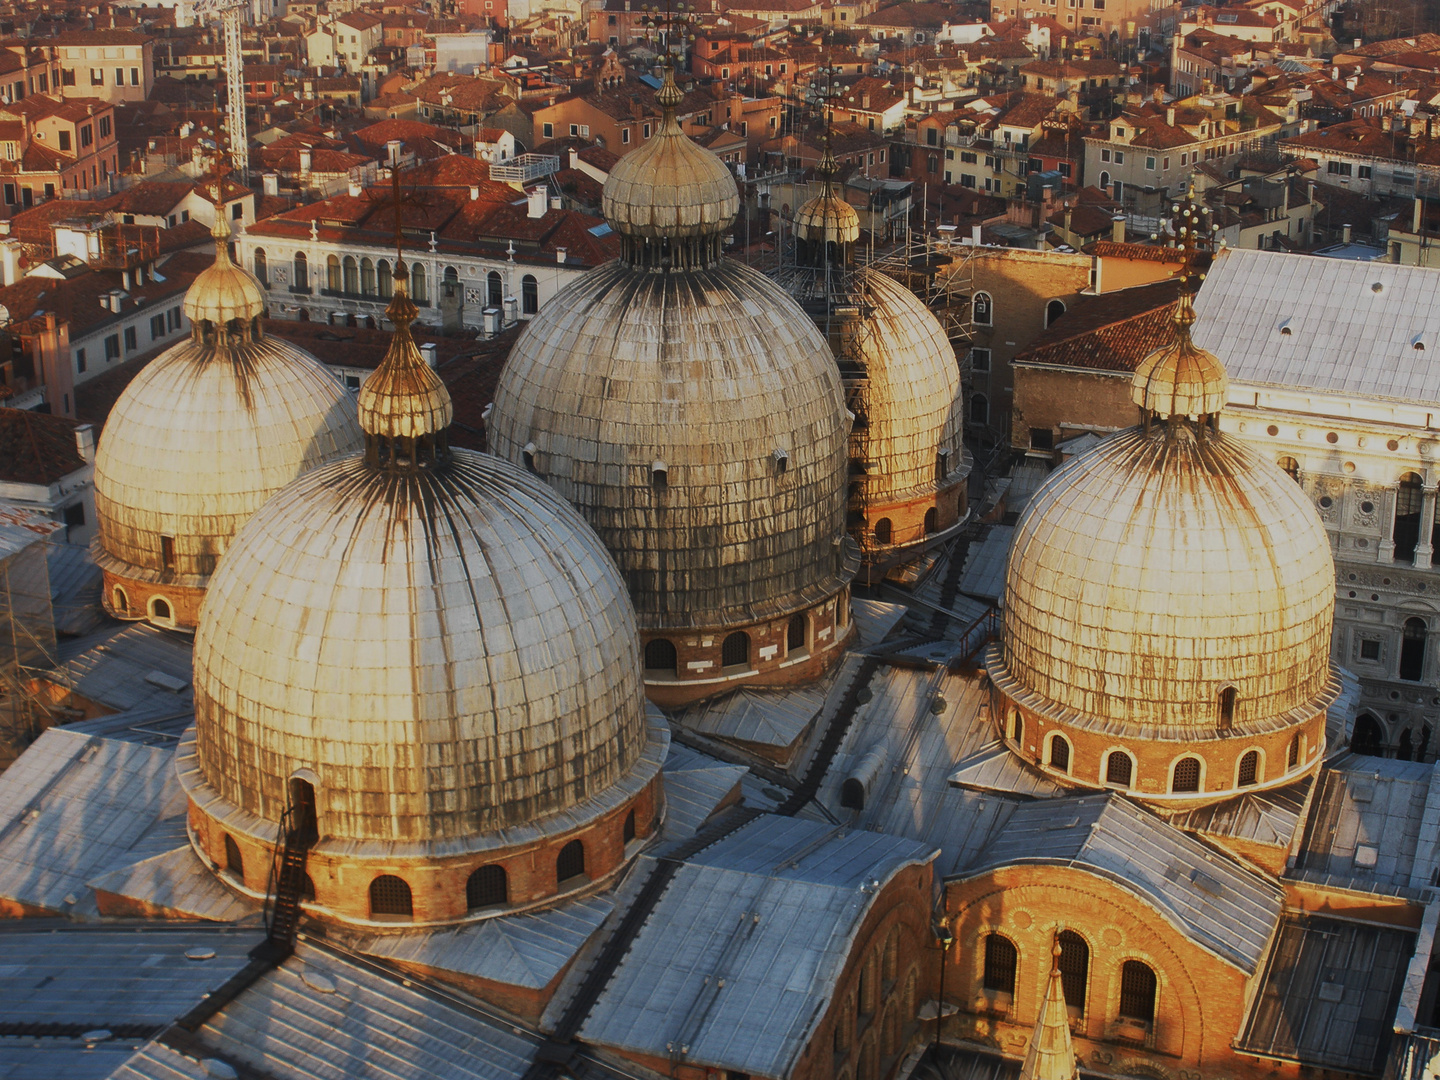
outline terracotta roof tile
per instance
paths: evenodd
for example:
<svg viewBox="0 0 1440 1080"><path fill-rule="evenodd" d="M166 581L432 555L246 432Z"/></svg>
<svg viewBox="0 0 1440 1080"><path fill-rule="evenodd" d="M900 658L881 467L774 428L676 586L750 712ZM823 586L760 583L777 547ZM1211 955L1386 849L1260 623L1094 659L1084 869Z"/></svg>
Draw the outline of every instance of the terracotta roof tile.
<svg viewBox="0 0 1440 1080"><path fill-rule="evenodd" d="M1018 365L1046 365L1123 372L1133 371L1143 358L1172 339L1174 333L1173 318L1180 284L1176 279L1081 299L1013 361Z"/></svg>

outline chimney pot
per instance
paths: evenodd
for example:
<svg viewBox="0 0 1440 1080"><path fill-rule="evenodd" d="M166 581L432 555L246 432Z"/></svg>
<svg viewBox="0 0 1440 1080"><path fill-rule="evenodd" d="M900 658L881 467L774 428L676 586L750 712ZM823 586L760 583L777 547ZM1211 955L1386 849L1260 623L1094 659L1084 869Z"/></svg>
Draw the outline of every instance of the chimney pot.
<svg viewBox="0 0 1440 1080"><path fill-rule="evenodd" d="M1126 240L1126 218L1122 215L1115 215L1112 219L1112 241L1123 244Z"/></svg>
<svg viewBox="0 0 1440 1080"><path fill-rule="evenodd" d="M349 183L348 192L351 197L360 197L363 193L363 185L361 181L357 179L352 179Z"/></svg>
<svg viewBox="0 0 1440 1080"><path fill-rule="evenodd" d="M567 260L567 249L563 247L558 247L556 250L556 260L558 264L564 265Z"/></svg>
<svg viewBox="0 0 1440 1080"><path fill-rule="evenodd" d="M480 196L480 189L479 185L473 185L470 187L469 196L471 201L477 201Z"/></svg>

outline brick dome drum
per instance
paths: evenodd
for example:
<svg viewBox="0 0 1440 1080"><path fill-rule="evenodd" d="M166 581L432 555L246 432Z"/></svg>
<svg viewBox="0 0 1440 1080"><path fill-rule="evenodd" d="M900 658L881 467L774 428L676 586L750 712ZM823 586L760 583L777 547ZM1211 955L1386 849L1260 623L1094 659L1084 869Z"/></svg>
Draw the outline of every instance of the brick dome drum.
<svg viewBox="0 0 1440 1080"><path fill-rule="evenodd" d="M1332 558L1324 529L1300 488L1275 465L1228 436L1183 425L1124 430L1057 470L1033 497L1017 526L1006 576L1003 666L1012 697L1028 699L1043 711L1111 732L1181 739L1249 729L1261 730L1309 719L1328 703L1330 645L1335 587ZM1226 688L1233 690L1233 712L1226 716L1220 704Z"/></svg>

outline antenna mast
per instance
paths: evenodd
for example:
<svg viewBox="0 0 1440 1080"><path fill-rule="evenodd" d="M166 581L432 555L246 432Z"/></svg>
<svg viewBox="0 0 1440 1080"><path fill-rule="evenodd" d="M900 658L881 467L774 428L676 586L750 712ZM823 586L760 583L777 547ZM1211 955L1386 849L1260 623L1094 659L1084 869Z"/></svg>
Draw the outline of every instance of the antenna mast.
<svg viewBox="0 0 1440 1080"><path fill-rule="evenodd" d="M223 40L227 96L226 130L229 137L231 164L241 183L249 186L248 144L243 74L243 60L241 30L241 12L245 6L245 0L199 0L195 7L197 16L218 16Z"/></svg>

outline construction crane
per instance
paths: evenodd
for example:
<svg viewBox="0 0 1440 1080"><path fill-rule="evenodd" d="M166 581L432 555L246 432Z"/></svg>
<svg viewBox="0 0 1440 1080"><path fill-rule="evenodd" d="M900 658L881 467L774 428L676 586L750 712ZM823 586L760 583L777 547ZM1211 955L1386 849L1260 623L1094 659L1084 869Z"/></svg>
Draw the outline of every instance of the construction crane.
<svg viewBox="0 0 1440 1080"><path fill-rule="evenodd" d="M231 164L241 183L248 186L248 147L244 88L241 28L241 13L249 0L197 0L195 11L197 18L219 18L224 46L224 65L227 87L226 132L229 140Z"/></svg>

